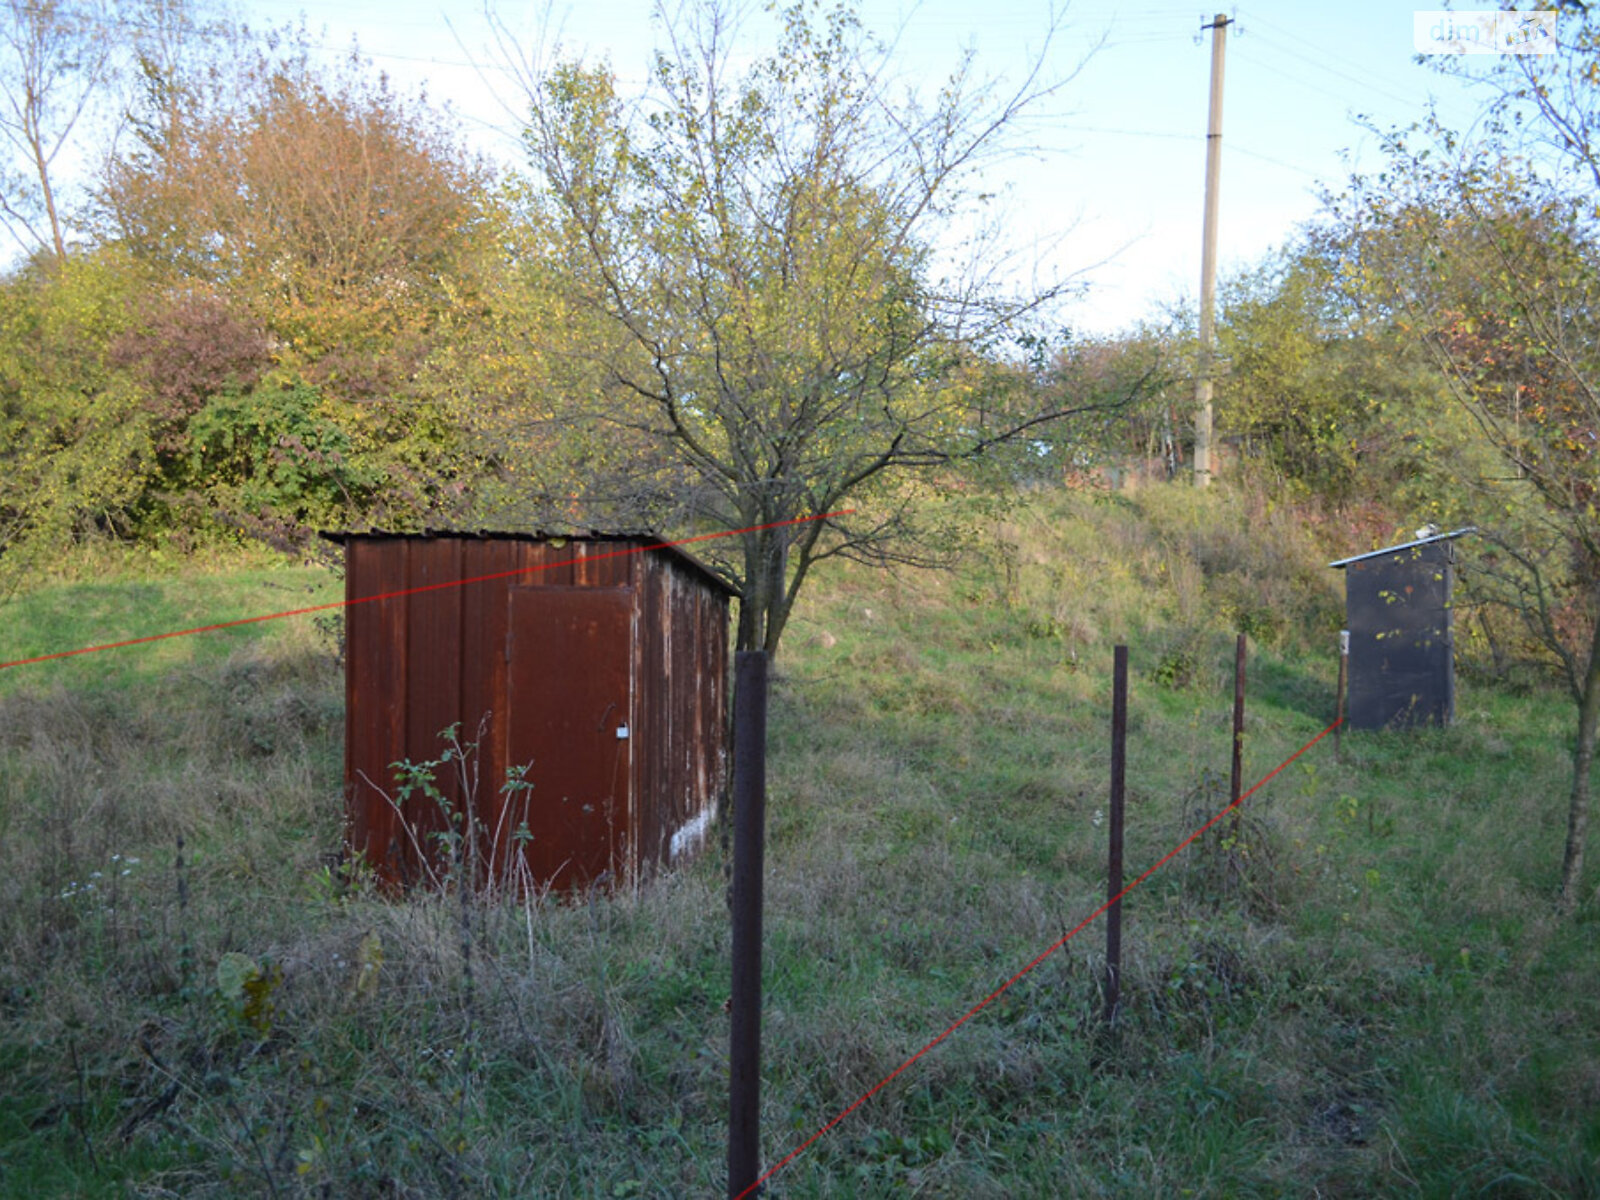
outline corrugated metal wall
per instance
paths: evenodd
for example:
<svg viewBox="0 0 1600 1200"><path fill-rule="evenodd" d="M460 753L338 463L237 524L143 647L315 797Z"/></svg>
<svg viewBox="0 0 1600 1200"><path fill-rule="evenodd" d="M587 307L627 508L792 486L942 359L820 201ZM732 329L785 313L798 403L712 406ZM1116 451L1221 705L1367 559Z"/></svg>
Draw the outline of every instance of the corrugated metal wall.
<svg viewBox="0 0 1600 1200"><path fill-rule="evenodd" d="M658 558L641 561L636 648L637 708L641 739L634 761L636 795L656 798L637 812L638 862L646 873L693 849L710 818L708 801L715 797L726 777L727 606L724 599L666 560Z"/></svg>
<svg viewBox="0 0 1600 1200"><path fill-rule="evenodd" d="M498 841L501 872L515 849L512 835L525 819L534 838L522 855L536 882L557 887L644 877L698 840L726 779L727 591L688 555L660 549L632 553L648 541L612 536L545 540L523 535L327 535L346 546L346 599L410 592L348 606L346 788L349 841L393 884L425 882L445 818L437 803L418 794L396 811L383 792L397 799L393 762L436 760L445 748L437 734L457 722L464 742L475 740L486 713L489 729L476 757L478 818ZM502 795L508 763L535 748L531 792ZM463 799L452 764L436 781L457 809ZM625 724L629 735L620 746L616 727Z"/></svg>

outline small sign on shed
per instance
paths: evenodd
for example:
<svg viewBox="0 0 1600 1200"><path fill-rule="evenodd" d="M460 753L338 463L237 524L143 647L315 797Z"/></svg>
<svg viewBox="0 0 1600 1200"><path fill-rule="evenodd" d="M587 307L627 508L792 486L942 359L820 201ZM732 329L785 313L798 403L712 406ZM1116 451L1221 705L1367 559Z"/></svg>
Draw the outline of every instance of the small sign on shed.
<svg viewBox="0 0 1600 1200"><path fill-rule="evenodd" d="M480 531L407 534L376 532L323 534L346 549L346 786L347 842L391 885L410 886L440 873L448 816L469 805L455 762L435 772L445 805L418 792L398 804L395 763L437 760L446 747L438 735L455 725L464 744L484 737L466 768L478 781L470 800L485 864L497 877L561 889L636 880L694 850L714 816L727 772L728 585L698 560L648 534L593 533L575 536ZM527 788L505 789L509 768L524 765Z"/></svg>
<svg viewBox="0 0 1600 1200"><path fill-rule="evenodd" d="M1428 724L1449 725L1454 715L1452 600L1455 539L1474 530L1467 528L1428 536L1333 562L1329 566L1345 570L1349 648L1349 694L1346 721L1351 728L1382 729Z"/></svg>

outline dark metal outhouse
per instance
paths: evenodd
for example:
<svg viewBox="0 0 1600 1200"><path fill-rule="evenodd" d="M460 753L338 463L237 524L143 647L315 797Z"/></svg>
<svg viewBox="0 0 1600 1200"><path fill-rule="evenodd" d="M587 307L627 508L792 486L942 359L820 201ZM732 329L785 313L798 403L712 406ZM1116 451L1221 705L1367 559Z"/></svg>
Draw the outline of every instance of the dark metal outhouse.
<svg viewBox="0 0 1600 1200"><path fill-rule="evenodd" d="M725 781L729 585L691 555L648 534L550 535L482 531L410 533L324 533L346 549L346 788L347 840L389 884L412 885L442 874L448 810L462 813L469 800L479 828L479 860L501 877L559 889L639 880L695 849L713 818ZM457 724L462 743L480 742L464 769L477 786L464 785L454 761L434 772L446 804L419 792L401 801L393 763L438 760L446 747L439 733ZM505 790L509 767L525 764L528 788Z"/></svg>
<svg viewBox="0 0 1600 1200"><path fill-rule="evenodd" d="M1349 664L1347 723L1351 728L1378 729L1428 724L1449 725L1454 715L1452 595L1456 540L1471 528L1445 533L1430 533L1415 540L1333 562L1330 566L1345 570Z"/></svg>

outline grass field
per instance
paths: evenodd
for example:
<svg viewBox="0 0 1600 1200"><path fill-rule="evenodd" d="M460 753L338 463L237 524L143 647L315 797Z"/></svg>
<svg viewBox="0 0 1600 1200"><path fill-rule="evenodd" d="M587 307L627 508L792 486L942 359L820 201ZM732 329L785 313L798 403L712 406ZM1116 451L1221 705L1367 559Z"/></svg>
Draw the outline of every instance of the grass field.
<svg viewBox="0 0 1600 1200"><path fill-rule="evenodd" d="M463 907L455 894L387 904L328 870L339 840L343 681L329 624L303 617L0 671L0 1196L681 1197L724 1193L728 921L720 850L636 895ZM1240 845L1198 842L1125 902L1125 1022L1116 1045L1096 1031L1104 927L1092 925L788 1166L768 1186L770 1197L1301 1196L1600 1196L1600 912L1554 917L1573 712L1559 693L1499 687L1463 671L1452 729L1327 740L1250 800ZM763 1138L769 1162L788 1153L1103 900L1111 645L1131 645L1128 876L1157 860L1225 803L1233 631L1252 636L1246 780L1273 768L1332 720L1339 578L1293 516L1236 496L1154 488L1129 500L1043 494L984 533L956 571L892 577L845 565L813 581L778 662L771 715ZM0 608L0 661L336 599L337 581L305 568L52 585Z"/></svg>

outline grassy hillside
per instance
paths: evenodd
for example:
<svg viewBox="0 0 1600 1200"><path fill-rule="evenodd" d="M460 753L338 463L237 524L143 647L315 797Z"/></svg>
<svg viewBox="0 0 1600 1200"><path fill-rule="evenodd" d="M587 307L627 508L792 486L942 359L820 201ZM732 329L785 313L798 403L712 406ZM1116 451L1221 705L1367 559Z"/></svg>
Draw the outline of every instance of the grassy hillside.
<svg viewBox="0 0 1600 1200"><path fill-rule="evenodd" d="M455 895L388 905L328 872L339 829L342 684L328 629L301 618L0 672L0 1134L0 1195L719 1196L725 1161L728 927L720 852L637 895L463 908ZM1104 928L1093 925L797 1159L768 1188L773 1197L1600 1195L1600 956L1593 905L1566 923L1552 917L1572 720L1561 696L1500 692L1467 678L1452 730L1326 741L1251 800L1241 845L1196 844L1126 901L1126 1023L1118 1046L1094 1034ZM892 577L845 565L814 581L779 661L771 718L763 1147L776 1161L1081 919L1103 899L1111 645L1130 643L1129 876L1158 859L1225 803L1233 631L1252 635L1246 777L1260 777L1331 721L1340 582L1297 518L1236 497L1156 488L1127 500L1045 495L984 533L957 571ZM0 659L315 602L337 589L314 572L280 572L50 588L0 610Z"/></svg>

